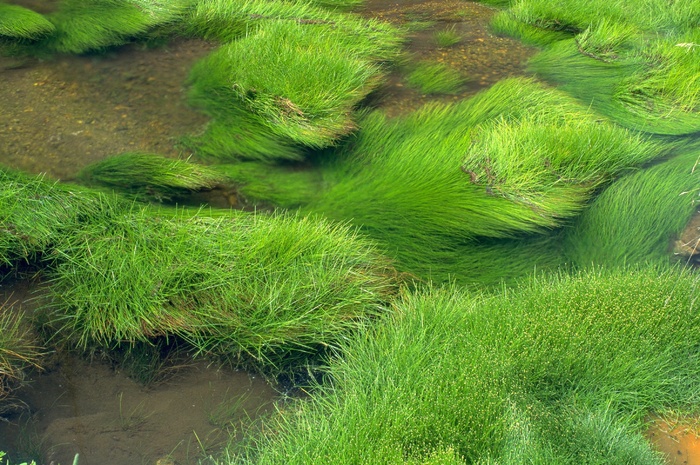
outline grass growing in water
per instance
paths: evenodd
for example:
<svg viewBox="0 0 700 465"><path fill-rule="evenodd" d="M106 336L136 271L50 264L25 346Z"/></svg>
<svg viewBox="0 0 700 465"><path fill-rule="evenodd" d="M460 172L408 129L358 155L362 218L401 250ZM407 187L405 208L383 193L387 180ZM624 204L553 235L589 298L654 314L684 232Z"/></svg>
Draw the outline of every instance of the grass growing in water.
<svg viewBox="0 0 700 465"><path fill-rule="evenodd" d="M425 94L455 94L459 92L465 81L460 72L443 63L420 62L415 69L409 73L406 79L409 85L415 88Z"/></svg>
<svg viewBox="0 0 700 465"><path fill-rule="evenodd" d="M697 308L697 278L687 271L648 269L607 272L593 271L530 281L516 291L506 291L494 296L470 295L448 289L406 295L391 318L369 334L358 335L344 347L344 358L335 360L329 369L334 382L281 418L246 456L245 452L231 463L288 464L328 463L441 464L475 463L484 464L612 464L629 463L662 465L663 457L643 438L645 416L674 406L685 410L697 408L699 356L696 341L700 318Z"/></svg>
<svg viewBox="0 0 700 465"><path fill-rule="evenodd" d="M0 265L12 265L18 261L31 262L55 244L66 234L88 218L95 220L111 213L119 203L116 199L76 186L63 185L48 181L40 177L34 177L0 168Z"/></svg>
<svg viewBox="0 0 700 465"><path fill-rule="evenodd" d="M163 211L135 208L133 212L111 219L108 223L90 222L68 236L52 255L50 291L53 297L49 320L60 336L81 347L94 344L112 346L119 342L148 341L160 336L177 335L190 342L202 353L220 356L235 364L245 364L269 371L294 367L313 359L318 352L334 347L352 331L364 327L367 320L383 312L383 304L392 292L395 284L385 260L378 255L370 244L345 227L310 218L253 215L240 212L214 218L177 214L171 218L162 217Z"/></svg>
<svg viewBox="0 0 700 465"><path fill-rule="evenodd" d="M13 388L24 379L24 370L32 366L39 367L38 362L41 355L41 351L35 338L28 329L22 313L12 309L13 308L6 303L0 306L0 413L6 411L2 402L9 396Z"/></svg>
<svg viewBox="0 0 700 465"><path fill-rule="evenodd" d="M572 261L582 266L596 264L610 267L647 261L669 262L669 240L682 231L697 208L698 192L700 188L700 175L696 166L700 158L700 150L695 148L656 166L625 176L606 189L577 220L570 231L565 236L565 250Z"/></svg>
<svg viewBox="0 0 700 465"><path fill-rule="evenodd" d="M224 181L224 177L213 169L183 160L170 159L153 154L139 153L126 153L108 158L85 167L78 176L84 180L127 192L141 198L153 198L157 200L167 200L193 191L211 189L218 186Z"/></svg>
<svg viewBox="0 0 700 465"><path fill-rule="evenodd" d="M441 48L447 48L455 45L460 42L461 38L458 32L457 34L454 24L453 25L442 30L435 32L434 37L436 44Z"/></svg>
<svg viewBox="0 0 700 465"><path fill-rule="evenodd" d="M54 30L54 25L40 14L26 8L21 7L17 5L10 5L0 1L0 37L15 39L37 40L53 32Z"/></svg>
<svg viewBox="0 0 700 465"><path fill-rule="evenodd" d="M189 78L197 105L222 109L224 105L235 106L251 114L252 118L266 135L260 137L280 138L291 143L317 148L331 145L339 138L354 130L353 107L380 83L381 77L379 68L353 53L339 32L324 25L302 25L291 22L276 21L267 23L254 34L225 45L195 65Z"/></svg>
<svg viewBox="0 0 700 465"><path fill-rule="evenodd" d="M57 11L48 17L55 26L57 30L41 44L52 51L63 53L83 53L121 45L136 37L141 36L157 27L164 26L180 20L190 3L190 0L79 0L62 0Z"/></svg>

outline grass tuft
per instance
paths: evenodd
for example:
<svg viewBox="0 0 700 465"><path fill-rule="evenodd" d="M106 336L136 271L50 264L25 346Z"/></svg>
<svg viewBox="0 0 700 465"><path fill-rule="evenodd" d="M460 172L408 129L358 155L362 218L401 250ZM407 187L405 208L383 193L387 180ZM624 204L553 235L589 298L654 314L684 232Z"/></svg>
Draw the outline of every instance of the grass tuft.
<svg viewBox="0 0 700 465"><path fill-rule="evenodd" d="M458 44L461 40L460 34L456 30L455 26L453 25L442 30L438 31L434 33L434 38L437 45L441 48L448 48Z"/></svg>
<svg viewBox="0 0 700 465"><path fill-rule="evenodd" d="M364 328L368 320L385 312L383 305L394 289L394 281L385 260L378 255L370 244L345 227L310 218L254 215L235 212L215 218L178 213L169 218L163 211L134 207L133 211L104 223L92 222L75 231L57 246L52 258L49 290L53 300L48 312L49 325L57 329L57 334L80 347L96 345L110 347L123 342L147 342L159 337L178 336L189 342L202 354L219 356L233 364L240 364L270 372L294 368L313 362L320 352L333 348L352 331Z"/></svg>
<svg viewBox="0 0 700 465"><path fill-rule="evenodd" d="M21 7L17 5L12 5L4 3L0 3L0 37L15 39L37 40L53 32L54 28L53 24L40 14L26 8Z"/></svg>
<svg viewBox="0 0 700 465"><path fill-rule="evenodd" d="M125 153L120 155L113 156L88 166L79 173L79 177L83 180L116 189L145 199L166 200L194 191L211 189L220 185L224 181L224 177L215 170L183 160L170 159L155 154L137 153Z"/></svg>
<svg viewBox="0 0 700 465"><path fill-rule="evenodd" d="M445 64L441 63L421 62L408 75L406 79L409 85L415 88L425 94L455 94L459 92L464 84L465 80L458 71Z"/></svg>

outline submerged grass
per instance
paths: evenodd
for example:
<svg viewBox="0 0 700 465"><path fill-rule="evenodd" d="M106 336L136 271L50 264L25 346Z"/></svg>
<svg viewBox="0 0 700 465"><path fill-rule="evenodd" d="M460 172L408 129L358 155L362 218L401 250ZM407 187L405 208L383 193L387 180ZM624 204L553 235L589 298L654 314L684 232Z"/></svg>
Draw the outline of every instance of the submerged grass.
<svg viewBox="0 0 700 465"><path fill-rule="evenodd" d="M37 367L41 356L41 350L36 339L30 331L22 313L14 309L6 303L0 306L0 413L4 412L4 406L2 402L9 396L13 388L24 379L24 370L30 367Z"/></svg>
<svg viewBox="0 0 700 465"><path fill-rule="evenodd" d="M170 159L155 154L139 153L123 153L89 165L78 174L82 180L113 188L145 199L167 200L193 191L211 189L220 185L226 179L216 171L206 166L195 164L185 160Z"/></svg>
<svg viewBox="0 0 700 465"><path fill-rule="evenodd" d="M656 262L669 262L669 248L671 239L682 231L696 210L700 188L700 172L696 169L700 158L700 149L692 148L672 159L624 177L613 184L592 202L591 206L579 217L565 237L565 249L572 262L584 266L592 264L603 265L610 267L647 261Z"/></svg>
<svg viewBox="0 0 700 465"><path fill-rule="evenodd" d="M368 334L357 335L343 347L344 356L331 362L332 385L323 387L307 402L301 402L268 426L269 435L256 439L254 445L233 458L230 463L287 464L329 463L438 464L612 464L629 463L662 465L664 459L643 437L645 416L674 406L686 411L697 407L699 357L696 336L700 327L700 314L697 310L697 276L679 269L663 270L647 268L606 272L592 271L532 280L517 289L490 296L467 294L450 289L404 295L392 317Z"/></svg>
<svg viewBox="0 0 700 465"><path fill-rule="evenodd" d="M168 218L163 211L138 208L106 223L89 222L66 238L52 253L50 292L53 299L49 313L50 326L56 328L58 336L82 347L95 344L109 347L121 342L149 341L157 337L180 336L204 354L219 356L232 363L273 371L295 368L314 360L318 353L334 347L351 332L364 327L368 319L383 313L383 304L393 291L395 283L386 261L378 255L370 244L345 227L314 219L289 216L266 216L233 212L216 218L180 213Z"/></svg>
<svg viewBox="0 0 700 465"><path fill-rule="evenodd" d="M48 35L54 31L54 25L42 15L26 8L16 5L11 5L0 1L0 37L15 39L36 40Z"/></svg>
<svg viewBox="0 0 700 465"><path fill-rule="evenodd" d="M456 30L455 26L453 25L442 30L435 32L433 37L438 47L443 48L447 48L458 44L461 40L460 34Z"/></svg>
<svg viewBox="0 0 700 465"><path fill-rule="evenodd" d="M465 82L460 72L443 63L421 62L410 72L406 78L408 84L425 94L455 94L459 92Z"/></svg>

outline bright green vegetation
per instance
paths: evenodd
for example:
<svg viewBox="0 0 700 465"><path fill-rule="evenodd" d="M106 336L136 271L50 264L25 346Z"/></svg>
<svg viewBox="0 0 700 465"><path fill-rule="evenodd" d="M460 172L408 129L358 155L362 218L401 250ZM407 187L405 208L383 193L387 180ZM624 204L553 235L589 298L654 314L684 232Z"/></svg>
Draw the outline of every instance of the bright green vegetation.
<svg viewBox="0 0 700 465"><path fill-rule="evenodd" d="M519 0L495 17L493 27L496 32L510 34L528 42L546 46L546 50L532 59L532 68L542 78L561 85L565 90L623 126L659 134L688 134L700 131L700 35L696 30L700 21L699 4L695 1L669 3L661 0L649 0L642 3L630 0L612 2L579 0L564 3L541 0Z"/></svg>
<svg viewBox="0 0 700 465"><path fill-rule="evenodd" d="M428 291L405 295L390 318L369 333L358 335L342 347L344 356L331 362L330 371L334 384L322 387L310 402L300 402L295 411L286 411L271 428L272 432L230 463L287 464L331 463L336 464L376 463L389 464L617 464L626 463L662 465L665 459L642 436L647 415L674 409L687 412L697 409L699 356L697 346L700 317L697 306L697 277L688 271L648 268L609 272L593 271L533 280L518 288L494 295L466 294L452 289Z"/></svg>
<svg viewBox="0 0 700 465"><path fill-rule="evenodd" d="M26 323L23 319L23 314L14 310L6 304L2 304L0 308L0 413L5 412L3 402L10 394L13 388L24 379L24 370L31 366L38 366L38 361L41 355L39 346L29 330Z"/></svg>
<svg viewBox="0 0 700 465"><path fill-rule="evenodd" d="M263 204L290 209L305 205L317 199L323 192L326 186L322 171L313 166L307 165L273 165L257 162L240 162L242 163L217 165L212 167L235 183L238 193L258 206L266 206ZM261 202L255 200L265 199Z"/></svg>
<svg viewBox="0 0 700 465"><path fill-rule="evenodd" d="M136 37L142 36L158 27L163 27L180 20L191 2L189 0L61 0L58 11L48 17L57 29L42 45L52 51L64 53L83 53L121 45Z"/></svg>
<svg viewBox="0 0 700 465"><path fill-rule="evenodd" d="M458 32L456 32L454 24L451 26L446 28L435 33L434 36L435 41L438 47L445 48L453 46L460 42L461 38Z"/></svg>
<svg viewBox="0 0 700 465"><path fill-rule="evenodd" d="M402 270L443 279L449 274L461 281L480 280L477 270L486 268L487 257L498 256L498 250L516 249L513 243L494 245L488 238L502 239L518 237L525 233L542 233L562 225L580 213L597 189L628 170L659 155L659 148L643 137L606 122L564 94L526 79L505 80L472 99L451 105L430 105L406 117L390 120L377 113L371 114L360 122L362 128L334 159L288 177L278 170L269 178L264 165L251 165L226 173L243 185L241 192L262 203L273 203L288 196L292 201L279 203L286 208L301 205L302 212L322 214L335 220L351 221L377 240ZM539 263L548 268L558 262L556 250L542 249L541 259L530 259L523 253L520 265L483 275L483 282L492 283L496 278Z"/></svg>
<svg viewBox="0 0 700 465"><path fill-rule="evenodd" d="M322 148L331 145L356 128L353 111L359 102L382 81L383 72L375 62L379 57L369 38L354 32L347 21L335 27L333 22L267 20L253 33L225 45L195 65L190 74L191 102L212 116L215 120L202 135L189 139L188 144L201 154L222 158L275 159L300 159L301 151L296 146Z"/></svg>
<svg viewBox="0 0 700 465"><path fill-rule="evenodd" d="M198 63L192 70L190 79L199 102L206 98L225 101L231 106L238 105L253 113L268 132L296 143L313 147L323 147L331 144L336 139L356 128L352 118L352 108L379 83L379 70L368 62L348 55L348 47L344 46L337 32L327 27L319 26L313 27L287 22L269 22L254 34L225 45Z"/></svg>
<svg viewBox="0 0 700 465"><path fill-rule="evenodd" d="M123 191L141 198L152 198L158 200L167 200L193 191L211 189L220 185L225 180L222 175L210 168L183 160L171 159L153 154L139 153L124 153L95 163L83 169L78 176L84 180Z"/></svg>
<svg viewBox="0 0 700 465"><path fill-rule="evenodd" d="M53 32L54 28L53 24L47 20L44 16L26 8L15 5L0 3L0 38L3 37L14 39L21 39L36 40Z"/></svg>
<svg viewBox="0 0 700 465"><path fill-rule="evenodd" d="M386 23L346 13L342 14L319 8L310 2L296 1L243 0L234 2L227 0L198 0L187 20L189 34L208 39L227 42L254 34L257 29L269 23L284 22L305 26L313 30L330 28L339 33L334 37L348 47L347 53L364 57L373 61L387 61L396 58L400 51L402 38L397 29Z"/></svg>
<svg viewBox="0 0 700 465"><path fill-rule="evenodd" d="M0 266L10 266L19 261L31 262L55 244L66 234L88 218L96 220L111 211L118 201L75 186L69 186L46 181L41 177L32 177L0 168Z"/></svg>
<svg viewBox="0 0 700 465"><path fill-rule="evenodd" d="M386 261L376 253L371 245L347 228L316 219L290 216L266 216L235 212L215 218L183 212L168 216L165 211L134 207L131 211L116 215L107 222L89 222L73 231L52 253L49 291L52 297L47 317L56 334L81 347L100 346L109 347L121 342L146 342L159 337L179 336L193 345L200 353L222 357L229 362L271 371L297 367L312 360L322 351L333 348L352 331L365 327L369 319L383 313L385 302L394 291L395 284Z"/></svg>
<svg viewBox="0 0 700 465"><path fill-rule="evenodd" d="M406 79L409 85L417 89L424 94L455 94L459 92L465 82L460 72L443 63L421 62L408 75Z"/></svg>
<svg viewBox="0 0 700 465"><path fill-rule="evenodd" d="M580 216L566 236L565 249L573 262L582 265L598 264L610 267L647 261L669 262L669 239L680 234L697 208L698 192L700 188L700 173L696 166L700 157L700 151L696 148L658 165L629 175L616 182L594 200L590 207Z"/></svg>

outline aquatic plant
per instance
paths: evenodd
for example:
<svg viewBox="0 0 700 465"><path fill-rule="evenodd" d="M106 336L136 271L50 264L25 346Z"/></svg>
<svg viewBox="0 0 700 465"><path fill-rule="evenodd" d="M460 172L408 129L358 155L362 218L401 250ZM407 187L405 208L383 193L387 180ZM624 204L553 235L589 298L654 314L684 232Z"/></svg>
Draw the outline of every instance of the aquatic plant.
<svg viewBox="0 0 700 465"><path fill-rule="evenodd" d="M623 126L657 134L680 135L696 132L700 127L700 114L697 110L700 81L696 78L698 64L693 59L699 52L669 43L657 44L653 49L659 51L655 65L648 65L645 60L639 58L639 52L630 58L608 62L582 54L573 38L553 45L530 60L529 66L540 78L559 84L561 88Z"/></svg>
<svg viewBox="0 0 700 465"><path fill-rule="evenodd" d="M352 49L344 45L345 40L338 31L323 25L302 25L294 23L278 21L267 23L254 34L225 45L195 65L189 79L197 104L206 108L212 106L218 111L225 105L240 107L233 112L248 111L264 132L260 137L280 138L291 143L318 148L333 144L338 138L352 131L355 127L352 113L355 105L380 83L382 75L378 67L352 53ZM272 158L280 154L268 153Z"/></svg>
<svg viewBox="0 0 700 465"><path fill-rule="evenodd" d="M407 83L421 92L427 94L457 94L465 82L460 72L443 63L433 62L421 62L410 72L406 78Z"/></svg>
<svg viewBox="0 0 700 465"><path fill-rule="evenodd" d="M0 1L0 37L15 39L37 40L53 32L54 28L53 24L42 15L26 8L16 5L11 5Z"/></svg>
<svg viewBox="0 0 700 465"><path fill-rule="evenodd" d="M119 209L121 204L118 200L84 188L56 183L39 176L34 177L0 168L0 266L11 266L19 261L32 262L41 254L47 252L62 236L82 222L86 218L97 219Z"/></svg>
<svg viewBox="0 0 700 465"><path fill-rule="evenodd" d="M365 463L403 464L452 463L618 464L628 463L661 465L665 460L643 437L646 415L672 407L686 411L695 408L698 394L697 373L700 361L695 336L700 328L700 314L697 310L697 277L688 271L647 268L608 272L592 271L530 280L517 289L492 295L468 294L452 289L430 290L402 296L390 318L368 333L359 334L343 345L343 356L332 361L329 371L334 383L316 389L310 401L301 402L267 425L269 434L256 438L250 448L240 452L230 463L287 464L329 463L336 464Z"/></svg>
<svg viewBox="0 0 700 465"><path fill-rule="evenodd" d="M155 154L133 152L110 157L87 166L79 174L79 179L113 188L146 199L165 200L194 191L211 189L222 184L224 177L216 171L208 167L183 160L166 158Z"/></svg>
<svg viewBox="0 0 700 465"><path fill-rule="evenodd" d="M345 45L347 55L360 56L374 62L391 61L399 55L403 37L398 29L385 22L372 19L365 19L357 15L333 12L316 6L312 2L298 1L245 0L234 2L227 0L198 0L194 6L186 22L188 34L207 39L227 42L254 34L258 28L270 23L285 22L316 29L325 26L336 31L335 40Z"/></svg>
<svg viewBox="0 0 700 465"><path fill-rule="evenodd" d="M204 212L180 212L168 217L166 211L138 207L129 213L106 222L89 222L64 239L51 256L49 286L52 302L46 309L48 323L60 338L80 347L96 345L109 347L121 342L149 341L158 337L178 336L189 342L201 353L270 372L295 368L313 361L319 352L333 348L353 331L364 327L369 319L384 312L384 303L394 291L395 281L385 259L377 254L371 244L343 226L312 218L254 215L241 212L223 212L217 218L207 217Z"/></svg>
<svg viewBox="0 0 700 465"><path fill-rule="evenodd" d="M562 31L542 29L521 21L516 18L508 11L502 11L494 15L490 23L490 28L495 34L513 37L527 44L542 46L571 37L571 34Z"/></svg>
<svg viewBox="0 0 700 465"><path fill-rule="evenodd" d="M237 192L244 198L246 202L258 206L272 206L290 209L306 205L319 197L327 187L328 182L324 179L322 171L309 164L304 165L292 164L283 165L279 164L272 165L259 162L240 162L242 163L217 165L213 168L228 178L231 183L235 184Z"/></svg>
<svg viewBox="0 0 700 465"><path fill-rule="evenodd" d="M669 244L684 228L697 208L698 194L700 187L700 174L696 168L700 155L700 150L692 147L668 161L628 175L615 182L594 200L589 207L574 223L572 227L564 236L564 250L572 262L582 266L594 264L611 267L648 261L666 263L670 260Z"/></svg>
<svg viewBox="0 0 700 465"><path fill-rule="evenodd" d="M136 37L141 36L159 26L164 26L180 19L191 3L191 0L177 0L171 1L155 0L62 0L57 11L48 17L57 30L43 42L42 46L56 52L67 53L83 53L121 45Z"/></svg>
<svg viewBox="0 0 700 465"><path fill-rule="evenodd" d="M0 413L4 412L6 407L3 403L14 389L24 378L24 371L30 367L39 367L39 360L41 356L41 349L36 339L29 329L23 313L13 308L6 302L0 306Z"/></svg>
<svg viewBox="0 0 700 465"><path fill-rule="evenodd" d="M437 45L441 48L447 48L455 45L460 42L461 39L459 33L457 33L454 25L441 30L434 33L434 38Z"/></svg>

